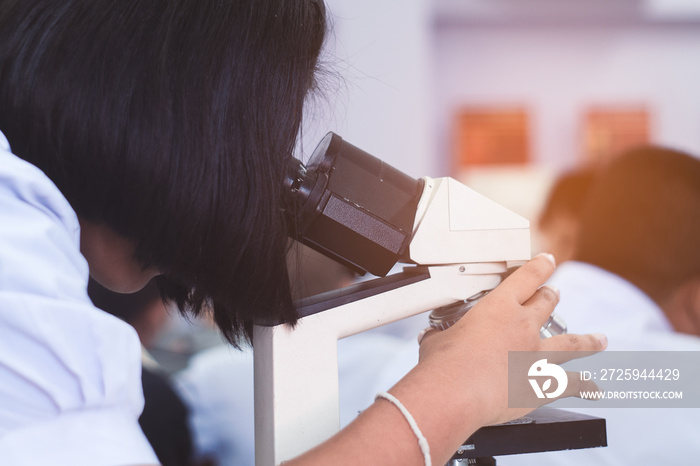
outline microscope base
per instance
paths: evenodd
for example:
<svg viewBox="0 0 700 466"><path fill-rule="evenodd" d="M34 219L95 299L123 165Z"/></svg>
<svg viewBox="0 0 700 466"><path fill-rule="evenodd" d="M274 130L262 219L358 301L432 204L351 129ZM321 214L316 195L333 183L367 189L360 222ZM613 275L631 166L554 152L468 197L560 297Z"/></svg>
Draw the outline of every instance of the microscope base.
<svg viewBox="0 0 700 466"><path fill-rule="evenodd" d="M495 465L494 456L588 448L607 446L606 426L605 419L553 408L539 408L526 416L520 421L481 428L470 437L450 460L448 466L485 465Z"/></svg>

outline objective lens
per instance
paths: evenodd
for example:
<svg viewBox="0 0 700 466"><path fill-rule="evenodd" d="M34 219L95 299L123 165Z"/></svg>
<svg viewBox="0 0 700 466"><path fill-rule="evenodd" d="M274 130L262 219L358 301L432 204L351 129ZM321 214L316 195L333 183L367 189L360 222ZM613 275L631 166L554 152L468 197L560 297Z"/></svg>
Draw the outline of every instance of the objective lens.
<svg viewBox="0 0 700 466"><path fill-rule="evenodd" d="M438 330L445 330L453 325L475 305L482 298L488 294L491 290L483 290L466 299L452 304L435 309L430 313L429 320L430 326ZM540 328L540 335L542 339L548 338L558 335L567 333L567 329L566 324L562 318L552 313L545 324ZM503 274L502 280L511 274L518 267L513 267Z"/></svg>

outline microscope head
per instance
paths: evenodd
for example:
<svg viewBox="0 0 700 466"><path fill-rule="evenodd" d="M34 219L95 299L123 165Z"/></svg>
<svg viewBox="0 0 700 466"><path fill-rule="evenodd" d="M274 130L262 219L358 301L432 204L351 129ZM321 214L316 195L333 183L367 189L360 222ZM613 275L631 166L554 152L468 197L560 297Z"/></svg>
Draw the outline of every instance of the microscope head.
<svg viewBox="0 0 700 466"><path fill-rule="evenodd" d="M379 276L385 276L397 262L433 265L484 262L524 261L530 258L529 222L523 218L450 178L416 180L352 145L333 133L328 133L314 152L307 167L293 158L285 182L286 202L285 209L291 237L362 273L367 272Z"/></svg>

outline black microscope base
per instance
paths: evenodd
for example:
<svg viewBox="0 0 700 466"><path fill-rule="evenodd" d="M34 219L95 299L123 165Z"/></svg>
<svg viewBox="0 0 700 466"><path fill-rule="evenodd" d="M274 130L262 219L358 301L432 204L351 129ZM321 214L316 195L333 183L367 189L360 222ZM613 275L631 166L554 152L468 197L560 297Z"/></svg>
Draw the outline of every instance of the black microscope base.
<svg viewBox="0 0 700 466"><path fill-rule="evenodd" d="M481 428L465 441L462 448L452 457L450 464L496 464L491 457L505 455L589 448L607 446L606 426L605 419L553 408L539 408L523 418L523 422L509 423ZM479 461L464 461L468 459L479 459Z"/></svg>

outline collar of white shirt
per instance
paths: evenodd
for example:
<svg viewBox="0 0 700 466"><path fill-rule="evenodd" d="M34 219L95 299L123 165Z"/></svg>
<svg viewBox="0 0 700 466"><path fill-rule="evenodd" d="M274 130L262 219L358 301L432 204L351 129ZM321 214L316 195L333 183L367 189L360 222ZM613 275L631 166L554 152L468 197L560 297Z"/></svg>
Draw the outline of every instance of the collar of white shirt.
<svg viewBox="0 0 700 466"><path fill-rule="evenodd" d="M662 310L656 303L637 287L619 276L598 267L582 262L569 261L561 264L549 282L561 290L561 300L555 311L567 322L568 332L578 334L599 332L607 335L609 341L608 350L700 350L700 338L675 332Z"/></svg>

